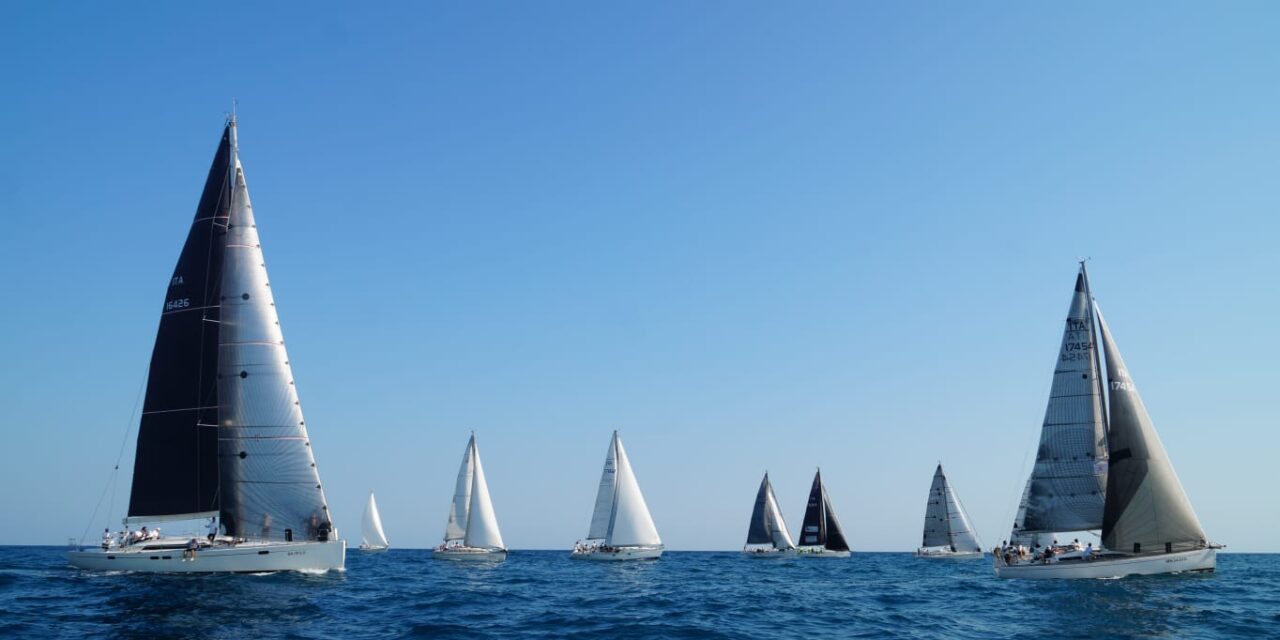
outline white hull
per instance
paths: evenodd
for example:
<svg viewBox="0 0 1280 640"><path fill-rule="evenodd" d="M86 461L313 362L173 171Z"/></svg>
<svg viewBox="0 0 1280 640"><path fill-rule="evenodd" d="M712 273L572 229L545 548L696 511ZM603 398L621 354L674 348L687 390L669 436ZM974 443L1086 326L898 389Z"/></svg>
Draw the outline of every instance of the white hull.
<svg viewBox="0 0 1280 640"><path fill-rule="evenodd" d="M571 554L571 558L598 561L610 561L659 559L663 553L664 547L616 547L608 551L597 548L590 548L582 550L574 550Z"/></svg>
<svg viewBox="0 0 1280 640"><path fill-rule="evenodd" d="M831 550L821 547L799 547L796 551L797 555L801 557L812 558L847 558L851 557L851 551L839 551Z"/></svg>
<svg viewBox="0 0 1280 640"><path fill-rule="evenodd" d="M123 571L157 573L248 573L286 571L324 571L344 568L346 541L329 542L287 542L247 543L200 548L193 559L184 559L184 549L147 549L148 545L142 544L122 549L72 551L68 553L68 562L79 568L98 571Z"/></svg>
<svg viewBox="0 0 1280 640"><path fill-rule="evenodd" d="M488 549L465 547L452 547L445 549L438 548L433 551L432 558L460 561L504 561L507 556L507 549Z"/></svg>
<svg viewBox="0 0 1280 640"><path fill-rule="evenodd" d="M795 557L798 552L794 549L774 549L744 550L742 553L745 557L753 559L775 559Z"/></svg>
<svg viewBox="0 0 1280 640"><path fill-rule="evenodd" d="M1151 575L1171 573L1213 571L1216 567L1216 549L1209 548L1168 554L1160 553L1137 556L1113 556L1089 561L1075 560L1041 564L1030 562L1023 564L1005 565L1002 558L995 559L995 572L998 578L1013 579L1085 579L1112 578L1130 575Z"/></svg>
<svg viewBox="0 0 1280 640"><path fill-rule="evenodd" d="M362 545L358 547L358 551L369 553L380 553L385 552L389 550L389 546L374 546Z"/></svg>
<svg viewBox="0 0 1280 640"><path fill-rule="evenodd" d="M977 559L981 558L985 555L982 551L963 552L941 551L925 551L917 550L914 554L915 557L920 558L943 559Z"/></svg>

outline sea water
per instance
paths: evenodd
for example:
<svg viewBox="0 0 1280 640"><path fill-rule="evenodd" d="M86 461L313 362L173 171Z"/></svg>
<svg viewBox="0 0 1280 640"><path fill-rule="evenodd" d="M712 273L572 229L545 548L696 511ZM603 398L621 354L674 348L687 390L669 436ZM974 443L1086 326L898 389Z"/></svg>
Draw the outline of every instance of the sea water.
<svg viewBox="0 0 1280 640"><path fill-rule="evenodd" d="M1280 637L1280 555L1220 554L1217 573L1077 581L1005 581L994 578L989 560L916 559L906 553L855 553L852 558L761 560L723 552L667 552L659 561L600 563L570 560L567 551L514 551L504 563L461 563L431 559L427 550L395 549L379 555L350 551L346 571L315 575L296 574L182 576L85 572L67 566L64 549L49 547L0 547L0 637L39 638L373 638L1120 638L1198 638Z"/></svg>

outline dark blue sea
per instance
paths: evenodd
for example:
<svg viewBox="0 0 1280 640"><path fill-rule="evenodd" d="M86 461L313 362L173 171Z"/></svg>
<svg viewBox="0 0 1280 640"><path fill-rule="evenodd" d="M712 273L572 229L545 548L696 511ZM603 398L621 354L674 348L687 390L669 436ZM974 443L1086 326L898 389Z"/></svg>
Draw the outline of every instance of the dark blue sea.
<svg viewBox="0 0 1280 640"><path fill-rule="evenodd" d="M7 638L433 638L795 638L838 637L897 638L1197 638L1280 637L1280 555L1220 554L1217 574L1051 582L1000 581L993 577L988 561L918 560L902 553L857 553L850 560L750 560L733 553L669 552L659 561L615 564L571 561L565 551L515 551L504 564L483 565L431 560L427 551L403 549L372 555L350 552L346 571L319 575L286 574L190 576L95 574L69 568L60 547L0 547L0 637Z"/></svg>

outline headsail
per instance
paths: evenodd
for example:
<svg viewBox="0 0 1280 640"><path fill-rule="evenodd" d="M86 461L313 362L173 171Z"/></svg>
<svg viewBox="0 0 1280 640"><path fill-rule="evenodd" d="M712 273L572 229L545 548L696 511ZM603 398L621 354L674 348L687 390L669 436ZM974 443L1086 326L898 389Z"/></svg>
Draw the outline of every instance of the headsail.
<svg viewBox="0 0 1280 640"><path fill-rule="evenodd" d="M616 458L616 483L611 517L605 542L612 546L660 546L662 543L619 436L615 430L613 437L613 448Z"/></svg>
<svg viewBox="0 0 1280 640"><path fill-rule="evenodd" d="M1022 524L1024 532L1051 532L1095 529L1101 526L1107 470L1105 421L1098 354L1086 272L1082 264L1077 280L1065 327L1028 492Z"/></svg>
<svg viewBox="0 0 1280 640"><path fill-rule="evenodd" d="M475 439L474 433L468 447L473 468L473 478L464 543L467 547L493 549L506 549L499 530Z"/></svg>
<svg viewBox="0 0 1280 640"><path fill-rule="evenodd" d="M747 544L770 544L777 549L791 549L795 546L787 530L779 508L767 472L759 488L749 527Z"/></svg>
<svg viewBox="0 0 1280 640"><path fill-rule="evenodd" d="M1111 468L1106 491L1107 497L1105 514L1102 525L1102 541L1106 548L1118 551L1179 551L1202 547L1206 544L1206 535L1175 472L1108 328L1098 310L1103 346L1105 352L1109 395Z"/></svg>
<svg viewBox="0 0 1280 640"><path fill-rule="evenodd" d="M824 486L822 488L823 510L825 517L826 541L824 545L826 549L834 551L849 551L850 548L846 540L841 526L839 522Z"/></svg>
<svg viewBox="0 0 1280 640"><path fill-rule="evenodd" d="M145 397L139 428L128 516L132 519L151 520L167 517L190 518L216 514L218 507L218 347L222 267L231 195L232 130L229 125L222 134L192 225L169 282L151 358Z"/></svg>
<svg viewBox="0 0 1280 640"><path fill-rule="evenodd" d="M362 521L362 542L364 546L379 548L389 547L389 543L385 534L373 492L370 493Z"/></svg>
<svg viewBox="0 0 1280 640"><path fill-rule="evenodd" d="M465 539L468 525L472 499L474 471L474 457L472 453L474 444L474 433L467 445L458 473L455 486L455 491L451 504L444 539L446 543L454 541L461 541Z"/></svg>
<svg viewBox="0 0 1280 640"><path fill-rule="evenodd" d="M311 540L327 538L333 527L306 428L267 273L256 224L236 145L236 123L229 125L232 165L232 193L222 274L218 385L221 519L228 535L250 538Z"/></svg>

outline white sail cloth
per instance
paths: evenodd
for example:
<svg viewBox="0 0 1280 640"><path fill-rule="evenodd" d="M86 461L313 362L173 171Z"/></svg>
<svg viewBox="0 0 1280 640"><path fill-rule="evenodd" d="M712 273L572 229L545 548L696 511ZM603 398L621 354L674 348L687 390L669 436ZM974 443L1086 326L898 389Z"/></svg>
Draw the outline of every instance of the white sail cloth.
<svg viewBox="0 0 1280 640"><path fill-rule="evenodd" d="M972 525L945 473L940 464L936 468L927 503L922 547L954 547L955 550L968 552L982 549Z"/></svg>
<svg viewBox="0 0 1280 640"><path fill-rule="evenodd" d="M376 548L388 548L389 543L384 531L374 494L370 492L369 497L362 520L362 542L364 546Z"/></svg>
<svg viewBox="0 0 1280 640"><path fill-rule="evenodd" d="M662 543L619 436L615 431L610 445L600 483L588 538L599 540L610 546L660 546Z"/></svg>
<svg viewBox="0 0 1280 640"><path fill-rule="evenodd" d="M449 519L446 528L445 543L460 541L467 547L486 549L506 549L500 533L474 434L469 441L460 466L454 497L450 507Z"/></svg>

